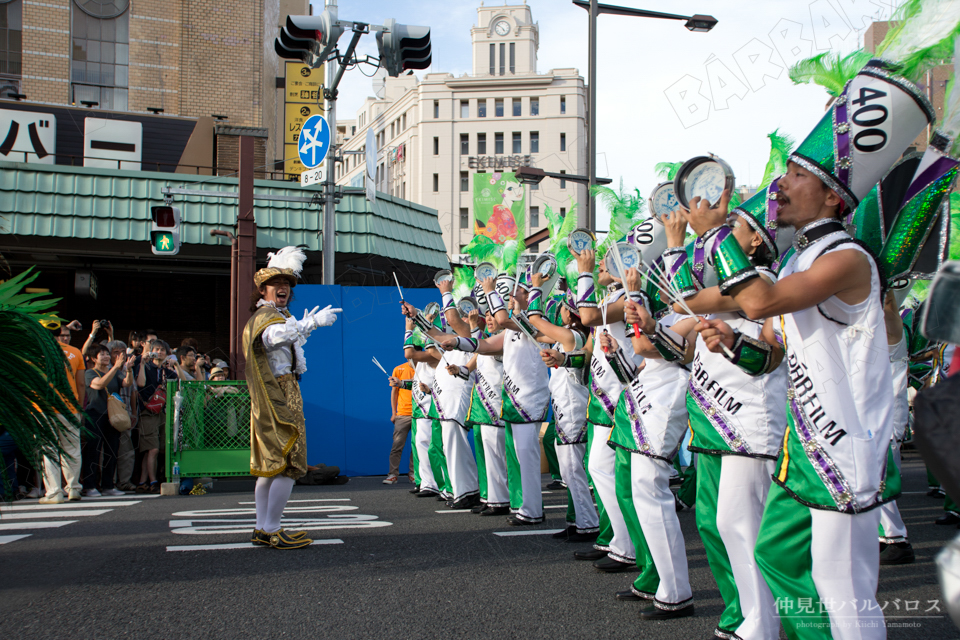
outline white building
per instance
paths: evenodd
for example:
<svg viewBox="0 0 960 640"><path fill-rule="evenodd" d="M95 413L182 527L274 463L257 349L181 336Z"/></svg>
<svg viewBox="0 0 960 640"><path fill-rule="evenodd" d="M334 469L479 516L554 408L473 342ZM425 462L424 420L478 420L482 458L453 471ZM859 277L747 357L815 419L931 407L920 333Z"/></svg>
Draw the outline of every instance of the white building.
<svg viewBox="0 0 960 640"><path fill-rule="evenodd" d="M338 135L345 151L364 151L367 129L372 126L379 150L376 177L377 190L437 209L447 251L454 262L474 234L473 205L473 174L515 170L524 163L552 172L586 175L586 102L584 80L573 67L537 73L539 27L526 4L490 7L480 5L477 25L472 28L473 74L456 77L448 73L428 73L421 82L413 75L385 79L376 96L367 99L353 121L338 120ZM538 187L526 187L526 228L520 231L525 238L545 226L544 205L564 214L576 203L585 203L586 187L572 182L545 178ZM364 154L347 155L337 170L337 184L363 186ZM579 226L585 225L586 210L577 206ZM434 55L434 68L444 63Z"/></svg>

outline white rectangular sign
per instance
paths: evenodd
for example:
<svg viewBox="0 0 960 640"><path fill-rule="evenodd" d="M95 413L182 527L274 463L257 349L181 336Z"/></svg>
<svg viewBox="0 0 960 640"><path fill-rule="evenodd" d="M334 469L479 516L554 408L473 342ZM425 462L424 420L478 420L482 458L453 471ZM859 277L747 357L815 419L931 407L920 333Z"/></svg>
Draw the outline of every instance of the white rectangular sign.
<svg viewBox="0 0 960 640"><path fill-rule="evenodd" d="M136 122L86 117L84 124L84 167L133 170L141 171L142 145L142 123Z"/></svg>
<svg viewBox="0 0 960 640"><path fill-rule="evenodd" d="M301 173L300 178L301 187L304 187L320 183L324 180L323 169L319 167L310 169Z"/></svg>
<svg viewBox="0 0 960 640"><path fill-rule="evenodd" d="M47 164L55 164L56 142L56 118L53 114L38 112L0 109L0 160Z"/></svg>

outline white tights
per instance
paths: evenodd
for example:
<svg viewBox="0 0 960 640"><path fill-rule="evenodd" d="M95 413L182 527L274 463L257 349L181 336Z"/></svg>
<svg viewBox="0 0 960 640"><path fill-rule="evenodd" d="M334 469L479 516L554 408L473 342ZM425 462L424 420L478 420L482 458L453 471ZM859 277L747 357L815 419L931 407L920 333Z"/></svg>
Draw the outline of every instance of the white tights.
<svg viewBox="0 0 960 640"><path fill-rule="evenodd" d="M295 483L293 479L286 476L279 475L272 477L261 477L257 479L255 491L256 515L256 528L267 533L276 533L281 527L281 517L286 504L291 494Z"/></svg>

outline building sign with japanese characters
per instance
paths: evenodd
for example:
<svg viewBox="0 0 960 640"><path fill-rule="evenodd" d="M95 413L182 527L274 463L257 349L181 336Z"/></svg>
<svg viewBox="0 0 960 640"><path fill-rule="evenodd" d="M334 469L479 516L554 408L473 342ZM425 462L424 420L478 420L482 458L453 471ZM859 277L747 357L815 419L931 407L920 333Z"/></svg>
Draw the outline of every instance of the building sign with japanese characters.
<svg viewBox="0 0 960 640"><path fill-rule="evenodd" d="M533 166L533 155L496 155L492 156L469 156L468 161L469 169L501 171L505 169L514 169L524 166Z"/></svg>
<svg viewBox="0 0 960 640"><path fill-rule="evenodd" d="M48 164L54 164L56 151L56 117L50 113L2 109L0 113L0 159L8 161Z"/></svg>

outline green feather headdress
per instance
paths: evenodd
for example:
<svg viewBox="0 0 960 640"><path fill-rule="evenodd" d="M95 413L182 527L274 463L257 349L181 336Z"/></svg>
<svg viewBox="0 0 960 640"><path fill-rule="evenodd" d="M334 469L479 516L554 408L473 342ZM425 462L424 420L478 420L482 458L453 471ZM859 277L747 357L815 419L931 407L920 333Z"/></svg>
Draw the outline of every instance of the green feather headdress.
<svg viewBox="0 0 960 640"><path fill-rule="evenodd" d="M950 58L953 53L953 39L960 31L960 0L907 0L893 15L891 21L892 27L877 49L879 57L895 64L898 73L911 81L918 82L926 71Z"/></svg>
<svg viewBox="0 0 960 640"><path fill-rule="evenodd" d="M838 97L847 83L852 80L872 57L872 53L862 50L857 50L841 57L838 53L826 52L798 62L788 70L789 79L795 84L802 84L813 83L821 86L826 89L827 93L834 98Z"/></svg>
<svg viewBox="0 0 960 640"><path fill-rule="evenodd" d="M578 275L578 270L575 257L571 253L567 244L567 240L570 234L577 226L576 204L571 202L571 207L563 218L548 205L544 209L550 234L550 243L549 250L557 260L559 273L565 278L568 283L576 283Z"/></svg>
<svg viewBox="0 0 960 640"><path fill-rule="evenodd" d="M54 457L64 454L59 445L59 434L63 427L56 415L60 414L72 422L75 409L65 399L76 401L66 373L67 361L61 348L49 331L40 325L40 320L60 320L51 310L60 298L44 298L45 293L21 293L24 288L39 276L31 268L0 285L0 353L0 411L4 417L0 425L0 433L8 432L29 460L33 460L44 454ZM0 467L0 482L7 484L11 479L3 477L3 467Z"/></svg>
<svg viewBox="0 0 960 640"><path fill-rule="evenodd" d="M660 162L655 165L654 169L657 174L667 180L672 181L681 167L685 163L681 161L682 162Z"/></svg>
<svg viewBox="0 0 960 640"><path fill-rule="evenodd" d="M791 154L795 145L795 141L788 135L779 133L779 129L777 129L767 135L770 142L771 148L769 157L758 189L762 189L769 185L775 177L782 175L786 172L790 154Z"/></svg>
<svg viewBox="0 0 960 640"><path fill-rule="evenodd" d="M604 256L611 246L623 239L632 227L647 216L644 210L645 200L638 190L634 189L633 193L626 191L621 180L619 192L604 186L594 186L591 190L596 199L607 207L610 212L610 219L609 230L605 238L596 249L596 254L599 260Z"/></svg>
<svg viewBox="0 0 960 640"><path fill-rule="evenodd" d="M482 235L476 235L470 243L463 248L463 252L471 256L478 263L487 261L495 265L501 273L516 274L520 256L525 246L524 239L508 240L502 244L495 244L489 237Z"/></svg>
<svg viewBox="0 0 960 640"><path fill-rule="evenodd" d="M473 267L466 266L462 267L457 267L453 269L454 282L452 293L455 301L458 302L462 299L473 295L473 289L476 283Z"/></svg>

